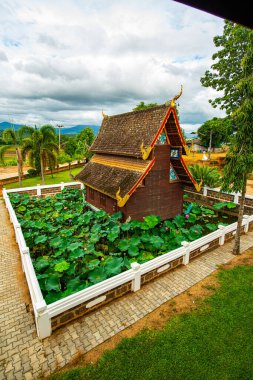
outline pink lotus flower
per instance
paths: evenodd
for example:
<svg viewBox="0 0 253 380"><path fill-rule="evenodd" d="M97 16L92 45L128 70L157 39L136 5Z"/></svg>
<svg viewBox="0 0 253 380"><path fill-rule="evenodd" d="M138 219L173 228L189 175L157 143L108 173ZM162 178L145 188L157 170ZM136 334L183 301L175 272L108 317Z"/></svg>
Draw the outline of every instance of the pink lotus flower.
<svg viewBox="0 0 253 380"><path fill-rule="evenodd" d="M188 219L189 218L189 214L186 214L185 217L186 218Z"/></svg>
<svg viewBox="0 0 253 380"><path fill-rule="evenodd" d="M168 230L168 227L165 227L165 230Z"/></svg>

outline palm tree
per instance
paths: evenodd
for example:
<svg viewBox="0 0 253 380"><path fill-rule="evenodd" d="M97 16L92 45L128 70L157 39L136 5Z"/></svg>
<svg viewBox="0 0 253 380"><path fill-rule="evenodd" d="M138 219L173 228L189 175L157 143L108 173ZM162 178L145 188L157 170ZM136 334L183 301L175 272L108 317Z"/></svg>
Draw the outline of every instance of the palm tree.
<svg viewBox="0 0 253 380"><path fill-rule="evenodd" d="M51 167L55 165L57 161L57 156L59 149L56 140L57 140L55 130L51 125L44 125L39 129L35 129L32 135L28 138L24 139L22 146L22 157L25 158L27 157L31 166L38 167L39 162L39 169L41 176L42 184L44 184L44 175L45 167L49 165Z"/></svg>
<svg viewBox="0 0 253 380"><path fill-rule="evenodd" d="M22 187L23 165L23 161L21 152L20 148L18 144L21 139L25 136L29 135L33 132L33 128L27 126L23 126L17 131L11 128L4 130L3 135L3 140L8 144L12 144L11 146L15 145L14 146L16 154L18 171L19 183L20 187ZM5 145L0 148L0 162L4 163L4 160L5 154L10 147L10 145Z"/></svg>
<svg viewBox="0 0 253 380"><path fill-rule="evenodd" d="M203 187L205 185L212 188L219 187L220 187L221 183L221 178L222 178L217 168L214 168L209 166L205 166L197 164L193 165L189 165L189 169L195 181L198 183L202 182Z"/></svg>

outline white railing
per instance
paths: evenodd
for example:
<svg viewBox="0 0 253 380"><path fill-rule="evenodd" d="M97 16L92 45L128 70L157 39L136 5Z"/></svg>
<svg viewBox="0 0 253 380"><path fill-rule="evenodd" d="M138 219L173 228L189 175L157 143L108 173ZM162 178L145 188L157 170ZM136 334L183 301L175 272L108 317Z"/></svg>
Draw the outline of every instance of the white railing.
<svg viewBox="0 0 253 380"><path fill-rule="evenodd" d="M184 266L189 263L190 253L198 249L203 252L209 248L211 242L219 238L219 246L224 244L226 234L231 233L235 233L237 226L237 222L226 226L219 226L219 229L207 235L192 242L182 242L182 247L176 249L153 259L143 264L134 263L130 264L132 268L122 273L62 299L47 305L42 295L36 275L33 266L28 247L26 245L19 222L18 221L14 210L9 199L8 192L14 193L14 190L9 190L3 189L3 196L12 222L15 230L16 238L20 251L23 269L25 273L34 309L37 332L40 339L43 339L51 335L52 331L50 319L70 309L90 300L96 304L98 304L106 299L106 293L111 290L131 281L132 283L131 290L136 291L140 289L141 285L141 276L155 269L160 273L170 267L170 263L177 259L182 258ZM245 215L243 219L242 224L245 233L248 231L249 225L253 220L253 215L249 216ZM80 183L74 182L64 184L66 186L75 184L80 186ZM62 184L47 186L50 187L58 187ZM36 187L31 188L25 188L33 191ZM23 189L15 189L19 192Z"/></svg>
<svg viewBox="0 0 253 380"><path fill-rule="evenodd" d="M62 191L65 187L72 186L80 186L81 189L85 188L84 187L83 183L75 181L76 182L70 182L66 183L62 182L58 184L46 185L42 185L38 184L37 186L27 187L18 188L10 189L4 189L3 192L8 193L14 193L18 192L18 193L36 190L37 191L36 195L40 196L41 194L41 190L46 189L51 189L58 188L60 187Z"/></svg>
<svg viewBox="0 0 253 380"><path fill-rule="evenodd" d="M220 191L220 188L211 188L207 186L204 186L203 189L203 194L204 196L208 196L208 190L214 192L221 194L224 194L231 195L233 199L232 201L236 204L239 204L239 199L241 195L241 193L236 193L234 192L228 193ZM253 200L253 196L251 195L247 195L246 193L245 199Z"/></svg>

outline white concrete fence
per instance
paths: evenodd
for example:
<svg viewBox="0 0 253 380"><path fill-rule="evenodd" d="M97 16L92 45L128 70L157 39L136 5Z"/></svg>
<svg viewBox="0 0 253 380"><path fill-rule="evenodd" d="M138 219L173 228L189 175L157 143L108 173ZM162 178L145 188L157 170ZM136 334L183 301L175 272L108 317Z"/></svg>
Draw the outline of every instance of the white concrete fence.
<svg viewBox="0 0 253 380"><path fill-rule="evenodd" d="M192 242L182 242L182 247L169 252L147 262L143 264L134 263L130 264L132 268L122 273L62 299L47 305L43 297L34 269L30 255L29 249L26 244L20 224L17 219L15 212L11 204L8 194L17 192L20 193L36 189L36 194L40 197L42 189L65 188L63 187L76 186L83 189L83 185L79 182L72 182L70 183L63 183L55 185L50 185L22 188L7 190L3 189L3 196L12 223L15 231L16 239L19 249L21 257L23 271L24 271L29 289L34 312L38 338L43 339L51 335L52 331L51 322L52 318L89 300L92 300L91 306L98 304L104 301L103 294L130 281L132 282L131 290L135 292L139 290L141 286L141 276L155 269L159 272L163 272L169 268L171 262L179 258L183 257L183 264L187 265L189 262L190 253L198 248L203 252L208 249L212 241L219 238L219 246L224 244L226 234L235 233L237 226L237 222L229 225L225 227L221 226L215 231L207 235ZM253 221L253 216L244 215L242 224L245 233L248 231L249 223ZM92 207L95 211L98 209ZM87 303L86 307L89 307Z"/></svg>
<svg viewBox="0 0 253 380"><path fill-rule="evenodd" d="M211 188L207 186L203 186L203 194L204 196L208 196L210 192L215 193L222 195L222 194L227 195L232 199L229 201L236 203L234 204L239 204L240 199L241 195L242 194L233 192L229 193L222 192L221 193L220 188ZM244 199L252 201L252 207L253 205L253 196L251 195L246 195Z"/></svg>

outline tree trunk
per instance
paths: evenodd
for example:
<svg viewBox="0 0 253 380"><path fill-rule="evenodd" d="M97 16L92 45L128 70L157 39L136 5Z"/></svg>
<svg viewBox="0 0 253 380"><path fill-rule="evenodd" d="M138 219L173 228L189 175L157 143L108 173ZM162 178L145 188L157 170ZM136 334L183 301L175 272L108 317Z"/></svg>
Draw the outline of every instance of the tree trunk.
<svg viewBox="0 0 253 380"><path fill-rule="evenodd" d="M41 151L40 156L41 173L42 185L43 185L45 184L44 179L44 169L43 156Z"/></svg>
<svg viewBox="0 0 253 380"><path fill-rule="evenodd" d="M69 169L70 177L72 175L71 168L71 162L69 162Z"/></svg>
<svg viewBox="0 0 253 380"><path fill-rule="evenodd" d="M22 187L22 183L23 169L23 163L21 154L18 147L15 148L16 152L17 162L18 169L19 185L21 187Z"/></svg>
<svg viewBox="0 0 253 380"><path fill-rule="evenodd" d="M238 221L237 228L236 232L234 245L233 252L234 255L239 255L240 253L240 236L242 223L244 211L245 198L246 190L246 182L247 180L245 178L245 183L241 194L239 206Z"/></svg>

